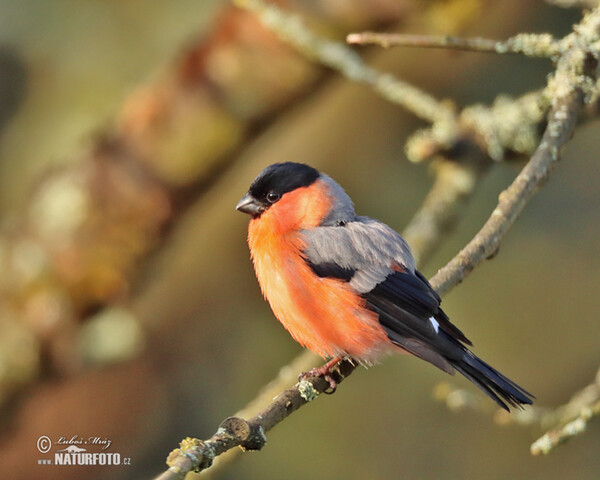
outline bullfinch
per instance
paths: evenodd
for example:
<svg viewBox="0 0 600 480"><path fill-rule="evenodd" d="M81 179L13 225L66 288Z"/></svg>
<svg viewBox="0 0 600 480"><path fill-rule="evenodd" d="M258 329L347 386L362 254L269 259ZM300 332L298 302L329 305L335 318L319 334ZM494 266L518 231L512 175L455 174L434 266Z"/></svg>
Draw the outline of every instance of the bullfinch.
<svg viewBox="0 0 600 480"><path fill-rule="evenodd" d="M248 234L250 253L261 289L274 314L296 341L324 358L334 358L329 363L308 373L324 376L334 390L336 386L328 371L339 359L346 358L371 366L387 354L395 352L408 352L452 375L457 370L505 409L532 403L532 395L473 354L466 346L472 344L458 328L452 324L440 306L441 300L426 278L417 270L409 246L397 232L382 222L356 214L351 200L339 184L328 176L305 164L286 162L271 165L259 173L235 208L251 216Z"/></svg>

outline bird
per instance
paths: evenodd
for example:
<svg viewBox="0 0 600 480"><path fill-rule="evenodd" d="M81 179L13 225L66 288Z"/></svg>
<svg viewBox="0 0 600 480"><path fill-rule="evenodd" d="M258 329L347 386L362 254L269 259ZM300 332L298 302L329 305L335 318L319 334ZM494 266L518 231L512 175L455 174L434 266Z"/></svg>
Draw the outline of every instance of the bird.
<svg viewBox="0 0 600 480"><path fill-rule="evenodd" d="M356 214L352 200L340 185L329 176L306 164L293 162L274 163L262 170L252 182L247 192L236 205L237 210L249 215L248 242L252 262L262 293L276 317L298 343L329 361L325 365L302 374L324 376L333 392L337 385L329 371L343 358L367 366L375 364L391 353L409 353L452 375L457 371L473 383L505 410L532 404L534 396L472 353L470 340L452 323L441 307L441 299L425 277L417 269L409 246L399 233L381 221Z"/></svg>

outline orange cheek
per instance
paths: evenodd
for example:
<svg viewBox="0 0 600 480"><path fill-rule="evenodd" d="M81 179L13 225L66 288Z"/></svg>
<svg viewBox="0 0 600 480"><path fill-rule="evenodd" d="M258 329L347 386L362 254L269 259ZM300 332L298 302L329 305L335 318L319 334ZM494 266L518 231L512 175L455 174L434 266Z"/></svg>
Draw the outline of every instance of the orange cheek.
<svg viewBox="0 0 600 480"><path fill-rule="evenodd" d="M331 207L331 198L327 186L318 180L312 186L299 188L291 192L284 194L280 201L271 206L260 218L260 223L264 223L272 233L282 234L318 226L327 215Z"/></svg>

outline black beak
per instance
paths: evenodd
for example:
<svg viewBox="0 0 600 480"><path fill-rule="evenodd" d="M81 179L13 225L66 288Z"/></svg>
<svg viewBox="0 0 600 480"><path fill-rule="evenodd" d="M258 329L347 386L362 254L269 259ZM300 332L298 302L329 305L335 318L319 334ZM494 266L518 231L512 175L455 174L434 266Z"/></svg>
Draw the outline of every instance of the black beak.
<svg viewBox="0 0 600 480"><path fill-rule="evenodd" d="M265 207L258 202L250 193L246 193L242 198L237 204L235 208L239 211L250 215L254 217L258 216L265 211Z"/></svg>

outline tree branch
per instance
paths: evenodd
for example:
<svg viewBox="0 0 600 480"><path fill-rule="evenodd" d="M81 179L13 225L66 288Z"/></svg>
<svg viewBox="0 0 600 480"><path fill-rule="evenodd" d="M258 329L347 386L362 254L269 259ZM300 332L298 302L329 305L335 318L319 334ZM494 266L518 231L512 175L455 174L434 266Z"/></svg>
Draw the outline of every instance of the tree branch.
<svg viewBox="0 0 600 480"><path fill-rule="evenodd" d="M172 451L167 459L168 469L155 480L182 480L189 471L199 472L209 467L215 457L232 448L239 446L246 450L260 450L266 442L265 433L302 406L317 398L319 394L330 388L329 382L321 377L309 377L281 393L265 408L248 421L238 417L230 417L224 420L211 438L205 441L189 438L184 439L181 443L179 448ZM334 367L331 372L334 379L337 383L341 382L354 371L357 366L348 360L343 360Z"/></svg>
<svg viewBox="0 0 600 480"><path fill-rule="evenodd" d="M568 403L556 409L548 411L542 413L539 423L543 425L551 422L555 427L547 431L530 446L531 455L548 454L556 447L571 438L582 433L586 430L588 424L591 420L596 419L600 416L600 371L599 369L593 382L589 385L574 395Z"/></svg>
<svg viewBox="0 0 600 480"><path fill-rule="evenodd" d="M305 372L316 366L320 358L307 349L298 354L290 363L281 368L276 378L263 387L255 398L239 411L234 414L234 417L249 418L256 415L269 404L271 403L278 394L296 382L298 377L298 372ZM227 465L231 461L242 453L243 449L232 448L214 459L211 469L202 473L207 473L212 476Z"/></svg>
<svg viewBox="0 0 600 480"><path fill-rule="evenodd" d="M530 161L508 189L501 194L498 205L482 229L464 249L442 269L436 275L430 282L442 294L461 281L481 261L494 255L503 237L539 186L546 178L559 157L560 150L571 137L585 102L591 98L597 88L596 71L600 52L595 48L600 38L600 6L586 15L580 24L561 42L571 46L559 60L555 74L549 81L545 91L552 105L546 130L540 144ZM558 426L548 431L530 446L533 455L550 453L554 448L572 437L584 432L589 421L600 416L600 370L594 382L573 397L569 403L556 409L534 407L524 412L518 412L512 419L522 424L541 423L553 423ZM467 405L479 408L479 404L469 393L442 387L437 393L453 408ZM506 422L507 416L500 414L499 418Z"/></svg>
<svg viewBox="0 0 600 480"><path fill-rule="evenodd" d="M423 35L391 33L363 32L349 34L346 39L348 44L366 45L373 44L388 48L394 46L429 48L442 48L487 53L510 54L522 54L529 57L554 58L560 53L560 44L551 34L519 34L504 41L491 40L479 37L467 38L445 35Z"/></svg>
<svg viewBox="0 0 600 480"><path fill-rule="evenodd" d="M430 122L445 120L453 117L453 110L447 104L436 99L431 95L416 87L389 74L385 74L365 64L359 55L344 44L326 39L309 30L302 21L301 17L285 12L273 3L268 3L262 0L235 0L235 4L240 7L254 12L263 23L283 40L295 48L304 55L328 67L338 71L352 81L369 85L381 96L385 99L404 108L420 118Z"/></svg>
<svg viewBox="0 0 600 480"><path fill-rule="evenodd" d="M454 387L445 381L437 385L434 393L435 397L444 402L452 411L466 408L487 413L495 411L494 416L495 422L502 425L515 424L527 426L538 425L547 430L544 434L531 444L530 451L532 455L549 454L556 447L571 438L584 432L589 422L600 416L600 371L599 369L593 382L578 392L565 404L555 408L551 408L534 405L525 410L519 410L509 414L502 410L495 408L488 403L482 401L482 397L469 390Z"/></svg>
<svg viewBox="0 0 600 480"><path fill-rule="evenodd" d="M443 268L435 275L435 286L441 294L446 292L459 283L481 262L495 255L503 238L537 189L541 182L546 179L553 165L559 158L559 151L570 137L576 124L577 114L583 105L583 93L575 90L559 100L550 115L549 123L541 143L529 162L509 187L499 195L499 203L482 228L470 242Z"/></svg>
<svg viewBox="0 0 600 480"><path fill-rule="evenodd" d="M552 104L548 119L548 123L541 142L533 156L514 181L499 197L499 203L483 227L469 243L444 267L432 278L432 284L441 295L459 283L482 261L495 255L503 238L539 186L544 181L559 158L560 151L566 142L571 138L580 112L589 93L590 85L595 85L595 72L598 59L585 47L598 40L591 33L600 31L600 9L596 9L585 17L576 31L568 36L573 46L560 58L555 75L549 81L545 91Z"/></svg>
<svg viewBox="0 0 600 480"><path fill-rule="evenodd" d="M417 265L421 266L425 264L443 239L456 225L462 208L472 196L478 181L487 170L488 163L484 161L459 163L446 159L439 159L433 164L435 179L421 207L415 214L402 233L402 235L410 246Z"/></svg>

